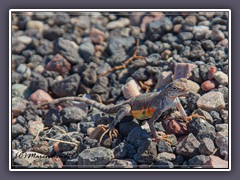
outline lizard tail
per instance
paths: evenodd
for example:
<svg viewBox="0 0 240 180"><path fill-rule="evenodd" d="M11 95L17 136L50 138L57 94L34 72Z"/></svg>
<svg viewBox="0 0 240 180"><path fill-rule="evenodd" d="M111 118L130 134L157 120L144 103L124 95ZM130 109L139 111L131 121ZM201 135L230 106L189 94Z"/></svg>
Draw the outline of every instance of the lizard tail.
<svg viewBox="0 0 240 180"><path fill-rule="evenodd" d="M43 103L34 107L35 108L39 108L45 105L54 104L61 103L59 102L66 101L78 101L83 102L96 108L106 113L112 114L110 113L115 113L119 110L120 110L122 106L124 103L124 102L117 105L105 105L96 101L86 98L82 97L75 97L71 96L73 97L64 97L56 99L50 102Z"/></svg>

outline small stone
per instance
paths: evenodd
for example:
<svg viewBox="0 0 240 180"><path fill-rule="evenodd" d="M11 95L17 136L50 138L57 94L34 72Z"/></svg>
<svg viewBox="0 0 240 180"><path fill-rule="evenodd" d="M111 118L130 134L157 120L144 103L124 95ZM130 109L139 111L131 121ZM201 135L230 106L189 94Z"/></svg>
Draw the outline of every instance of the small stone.
<svg viewBox="0 0 240 180"><path fill-rule="evenodd" d="M12 100L12 109L13 117L15 117L22 113L26 108L27 102L26 100L21 98L22 97L13 97Z"/></svg>
<svg viewBox="0 0 240 180"><path fill-rule="evenodd" d="M216 81L219 81L217 82L224 86L228 86L228 75L220 71L218 71L214 74L214 79L215 77Z"/></svg>
<svg viewBox="0 0 240 180"><path fill-rule="evenodd" d="M216 137L215 142L218 148L219 146L220 150L220 154L225 157L223 158L226 160L228 160L228 153L229 155L228 148L229 150L228 141L228 130L223 131L217 132L217 133Z"/></svg>
<svg viewBox="0 0 240 180"><path fill-rule="evenodd" d="M99 44L103 43L105 39L105 35L104 32L103 32L100 30L95 28L91 28L90 32L89 33L90 38L93 43L95 44Z"/></svg>
<svg viewBox="0 0 240 180"><path fill-rule="evenodd" d="M61 73L59 74L64 74L68 73L68 72L71 68L71 64L62 56L60 54L56 54L51 60L50 63L49 61L46 67L46 70L51 71L55 71Z"/></svg>
<svg viewBox="0 0 240 180"><path fill-rule="evenodd" d="M61 112L62 117L62 121L64 124L77 123L81 121L84 121L85 117L86 119L87 113L80 108L79 108L75 106L71 106L69 107L65 107Z"/></svg>
<svg viewBox="0 0 240 180"><path fill-rule="evenodd" d="M189 132L193 134L199 141L201 141L205 138L209 138L213 140L216 136L216 132L214 126L210 124L205 120L201 119L197 118L199 119L194 119L189 122L188 124L188 128Z"/></svg>
<svg viewBox="0 0 240 180"><path fill-rule="evenodd" d="M36 105L43 104L41 103L49 102L53 101L52 97L47 93L44 91L40 89L38 90L31 94L33 95L30 96L30 100Z"/></svg>
<svg viewBox="0 0 240 180"><path fill-rule="evenodd" d="M26 134L27 129L19 124L16 124L12 125L12 137L15 138L22 134Z"/></svg>
<svg viewBox="0 0 240 180"><path fill-rule="evenodd" d="M217 29L213 29L215 30L212 30L211 39L214 41L220 41L224 39L225 37L224 33L221 31Z"/></svg>
<svg viewBox="0 0 240 180"><path fill-rule="evenodd" d="M35 29L41 32L43 32L44 28L44 25L42 21L39 21L32 20L28 21L26 26L28 30L29 29Z"/></svg>
<svg viewBox="0 0 240 180"><path fill-rule="evenodd" d="M81 56L85 61L85 62L90 63L92 60L93 54L94 56L94 50L95 52L94 45L89 41L87 41L83 43L79 46L79 52Z"/></svg>
<svg viewBox="0 0 240 180"><path fill-rule="evenodd" d="M228 130L228 124L217 124L215 125L216 131L223 131Z"/></svg>
<svg viewBox="0 0 240 180"><path fill-rule="evenodd" d="M174 72L174 79L185 78L187 79L192 75L191 72L196 66L195 64L185 63L178 63L175 65Z"/></svg>
<svg viewBox="0 0 240 180"><path fill-rule="evenodd" d="M165 152L172 153L173 151L171 147L166 141L162 140L161 140L157 143L157 147L158 153L160 153Z"/></svg>
<svg viewBox="0 0 240 180"><path fill-rule="evenodd" d="M195 26L197 22L197 20L196 16L192 15L190 15L186 17L185 20L185 24L189 26Z"/></svg>
<svg viewBox="0 0 240 180"><path fill-rule="evenodd" d="M122 87L122 92L125 98L128 99L129 99L136 96L141 94L140 89L141 91L141 88L137 83L136 81L132 79L133 80L131 80L126 84L123 86Z"/></svg>
<svg viewBox="0 0 240 180"><path fill-rule="evenodd" d="M97 72L96 74L97 65L95 63L91 62L87 67L87 68L82 74L84 83L89 86L94 85L96 83L97 79Z"/></svg>
<svg viewBox="0 0 240 180"><path fill-rule="evenodd" d="M208 156L202 155L199 155L195 156L192 158L188 160L188 162L191 168L192 167L201 167L206 168L206 164L210 161L210 157Z"/></svg>
<svg viewBox="0 0 240 180"><path fill-rule="evenodd" d="M46 78L40 74L35 72L33 72L31 77L30 86L33 91L36 91L40 89L46 91L44 92L48 92L49 84Z"/></svg>
<svg viewBox="0 0 240 180"><path fill-rule="evenodd" d="M46 154L47 156L49 149L48 151L49 146L47 141L39 141L38 143L31 148L31 151L37 152L42 154Z"/></svg>
<svg viewBox="0 0 240 180"><path fill-rule="evenodd" d="M134 155L134 160L138 162L139 163L146 164L144 163L148 164L153 162L157 155L156 142L149 141L145 141L141 146L139 146L137 154Z"/></svg>
<svg viewBox="0 0 240 180"><path fill-rule="evenodd" d="M139 126L136 122L130 121L128 122L120 122L119 125L119 132L123 137L127 137L128 135L134 128L139 127Z"/></svg>
<svg viewBox="0 0 240 180"><path fill-rule="evenodd" d="M187 157L192 157L198 154L198 149L200 144L198 140L197 141L196 137L191 133L187 136L177 144L176 148L176 152L181 155L183 155Z"/></svg>
<svg viewBox="0 0 240 180"><path fill-rule="evenodd" d="M187 134L188 132L187 128L186 123L180 122L176 120L172 119L164 119L162 122L162 124L164 128L166 133L169 134L173 134L179 136Z"/></svg>
<svg viewBox="0 0 240 180"><path fill-rule="evenodd" d="M154 162L151 166L150 164L150 168L156 168L163 169L174 168L174 164L172 162L168 161L156 161L158 162Z"/></svg>
<svg viewBox="0 0 240 180"><path fill-rule="evenodd" d="M200 89L200 86L198 85L199 84L191 80L188 80L187 82L189 87L189 91L196 93L198 93Z"/></svg>
<svg viewBox="0 0 240 180"><path fill-rule="evenodd" d="M173 75L172 71L163 71L158 77L157 83L155 87L155 89L159 89L164 87L169 84L172 80L172 75Z"/></svg>
<svg viewBox="0 0 240 180"><path fill-rule="evenodd" d="M32 38L27 36L19 36L17 39L18 41L26 45L27 45L31 44L32 40Z"/></svg>
<svg viewBox="0 0 240 180"><path fill-rule="evenodd" d="M105 165L109 163L114 157L113 151L109 149L102 147L96 147L94 148L86 149L81 152L78 157L78 164L79 168L98 168L105 167Z"/></svg>
<svg viewBox="0 0 240 180"><path fill-rule="evenodd" d="M140 127L136 127L128 134L127 138L127 142L128 142L132 145L137 148L137 147L141 146L144 142L148 141L148 139L150 136L147 132L146 130L142 130Z"/></svg>
<svg viewBox="0 0 240 180"><path fill-rule="evenodd" d="M51 41L55 40L60 37L63 36L64 32L65 33L64 29L63 29L59 27L54 26L54 27L49 28L44 30L43 34L44 38L49 40Z"/></svg>
<svg viewBox="0 0 240 180"><path fill-rule="evenodd" d="M223 160L217 156L212 155L208 156L210 157L210 161L208 161L205 165L209 166L207 167L210 168L228 168L228 161Z"/></svg>
<svg viewBox="0 0 240 180"><path fill-rule="evenodd" d="M34 136L35 136L37 135L39 131L43 130L44 126L43 122L42 124L42 119L39 119L39 118L35 121L29 121L28 124L29 129L28 127L28 133Z"/></svg>
<svg viewBox="0 0 240 180"><path fill-rule="evenodd" d="M202 46L204 50L210 51L214 49L215 47L214 43L210 40L205 40L203 41L202 42Z"/></svg>
<svg viewBox="0 0 240 180"><path fill-rule="evenodd" d="M182 24L176 24L175 26L174 24L173 31L175 33L180 33L182 28Z"/></svg>
<svg viewBox="0 0 240 180"><path fill-rule="evenodd" d="M112 30L110 29L122 28L129 25L130 24L130 20L127 18L120 18L119 20L113 21L110 22L106 25L107 29Z"/></svg>
<svg viewBox="0 0 240 180"><path fill-rule="evenodd" d="M160 153L159 153L156 158L155 161L165 161L163 160L168 161L172 161L176 159L176 155L172 153L164 152Z"/></svg>
<svg viewBox="0 0 240 180"><path fill-rule="evenodd" d="M195 110L192 114L197 114L205 117L206 121L208 121L211 125L213 123L213 119L211 115L206 111L203 110L199 108Z"/></svg>
<svg viewBox="0 0 240 180"><path fill-rule="evenodd" d="M17 96L22 98L27 99L29 98L32 92L30 88L28 86L21 84L13 84L12 87L12 95L13 97Z"/></svg>
<svg viewBox="0 0 240 180"><path fill-rule="evenodd" d="M51 87L52 91L56 96L61 97L72 96L76 96L77 94L78 89L80 81L80 76L77 74L73 74L73 75L66 77L64 80L53 83Z"/></svg>
<svg viewBox="0 0 240 180"><path fill-rule="evenodd" d="M214 152L215 148L214 144L212 140L208 138L204 138L199 147L199 152L204 155L210 155Z"/></svg>
<svg viewBox="0 0 240 180"><path fill-rule="evenodd" d="M146 68L140 68L132 74L132 78L136 80L137 81L145 81L149 79L150 78L149 74L146 70Z"/></svg>
<svg viewBox="0 0 240 180"><path fill-rule="evenodd" d="M200 108L209 112L213 110L217 111L221 111L220 110L225 108L225 104L223 96L224 95L220 92L214 91L210 91L212 92L209 92L200 97L197 102L197 106Z"/></svg>
<svg viewBox="0 0 240 180"><path fill-rule="evenodd" d="M121 143L113 149L114 155L115 158L122 159L126 156L127 152L127 149L124 143L123 142Z"/></svg>
<svg viewBox="0 0 240 180"><path fill-rule="evenodd" d="M223 119L224 123L227 123L228 125L229 121L228 116L229 118L228 113L228 111L227 110L223 110L219 113L221 113L221 118Z"/></svg>
<svg viewBox="0 0 240 180"><path fill-rule="evenodd" d="M209 80L205 81L201 84L201 89L206 92L210 91L214 89L215 89L216 86L214 82L215 81Z"/></svg>
<svg viewBox="0 0 240 180"><path fill-rule="evenodd" d="M183 41L190 40L193 38L193 34L190 32L180 32L179 34L179 38Z"/></svg>
<svg viewBox="0 0 240 180"><path fill-rule="evenodd" d="M228 47L228 39L224 38L226 39L224 39L219 42L218 41L218 45L221 45L225 47Z"/></svg>
<svg viewBox="0 0 240 180"><path fill-rule="evenodd" d="M129 159L124 160L118 159L114 159L110 161L106 166L106 168L133 168L138 164L133 160L131 159L127 160Z"/></svg>

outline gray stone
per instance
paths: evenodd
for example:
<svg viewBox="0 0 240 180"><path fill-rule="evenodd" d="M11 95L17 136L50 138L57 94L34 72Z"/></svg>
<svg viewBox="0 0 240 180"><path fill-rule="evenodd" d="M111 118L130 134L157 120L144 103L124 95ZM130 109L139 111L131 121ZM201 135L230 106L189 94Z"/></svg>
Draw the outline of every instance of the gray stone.
<svg viewBox="0 0 240 180"><path fill-rule="evenodd" d="M156 168L163 169L174 168L174 164L172 162L168 161L158 161L154 163L149 167L152 168Z"/></svg>
<svg viewBox="0 0 240 180"><path fill-rule="evenodd" d="M29 98L32 92L30 88L28 86L21 84L13 84L12 87L12 96L15 97L13 96L18 96L22 98L27 99Z"/></svg>
<svg viewBox="0 0 240 180"><path fill-rule="evenodd" d="M218 83L224 86L227 86L228 84L228 75L223 72L219 71L218 71L214 74L214 78L218 81Z"/></svg>
<svg viewBox="0 0 240 180"><path fill-rule="evenodd" d="M216 131L223 131L228 130L228 124L217 124L215 125Z"/></svg>
<svg viewBox="0 0 240 180"><path fill-rule="evenodd" d="M157 147L158 153L160 153L165 152L172 153L173 151L171 147L166 141L162 140L161 140L157 143Z"/></svg>
<svg viewBox="0 0 240 180"><path fill-rule="evenodd" d="M80 108L79 108L75 106L71 106L69 107L65 107L61 112L62 117L63 115L62 121L64 124L77 123L84 120L86 118L87 114L87 113Z"/></svg>
<svg viewBox="0 0 240 180"><path fill-rule="evenodd" d="M86 61L84 62L90 63L92 60L93 54L94 56L94 50L95 52L94 47L94 45L89 41L82 43L79 47L79 52L81 56Z"/></svg>
<svg viewBox="0 0 240 180"><path fill-rule="evenodd" d="M12 125L12 137L15 138L20 135L23 134L25 134L27 131L27 129L19 124L16 124Z"/></svg>
<svg viewBox="0 0 240 180"><path fill-rule="evenodd" d="M125 157L127 153L127 149L124 143L121 143L113 149L114 157L120 159L124 158Z"/></svg>
<svg viewBox="0 0 240 180"><path fill-rule="evenodd" d="M204 138L199 147L199 152L204 155L210 155L214 152L215 148L213 141L209 138Z"/></svg>
<svg viewBox="0 0 240 180"><path fill-rule="evenodd" d="M200 97L197 102L197 106L202 109L208 111L208 112L213 110L220 111L220 110L225 108L225 104L223 96L224 95L220 92L216 91L212 91L210 92L209 92Z"/></svg>
<svg viewBox="0 0 240 180"><path fill-rule="evenodd" d="M163 160L168 161L172 161L176 159L176 155L172 153L162 152L163 153L159 153L155 159L155 161L162 161Z"/></svg>
<svg viewBox="0 0 240 180"><path fill-rule="evenodd" d="M147 141L143 143L142 146L139 147L138 150L137 154L134 155L134 160L138 162L139 163L144 163L142 164L146 163L148 164L153 162L157 155L156 143L151 141Z"/></svg>
<svg viewBox="0 0 240 180"><path fill-rule="evenodd" d="M128 134L127 138L127 142L128 142L133 145L133 146L137 148L141 146L142 146L143 143L147 141L148 143L148 139L150 136L147 132L147 131L140 128L140 127L136 127Z"/></svg>
<svg viewBox="0 0 240 180"><path fill-rule="evenodd" d="M179 37L182 41L191 40L193 38L193 34L190 32L181 32L180 34L179 32Z"/></svg>
<svg viewBox="0 0 240 180"><path fill-rule="evenodd" d="M198 114L205 117L205 118L211 125L213 123L213 119L211 115L206 111L203 110L199 108L195 110L192 114Z"/></svg>
<svg viewBox="0 0 240 180"><path fill-rule="evenodd" d="M106 168L133 168L137 165L136 161L135 161L132 159L114 159L110 161L106 166Z"/></svg>
<svg viewBox="0 0 240 180"><path fill-rule="evenodd" d="M188 162L190 167L201 167L205 168L209 166L205 165L210 161L210 157L208 156L202 155L198 155L188 160Z"/></svg>
<svg viewBox="0 0 240 180"><path fill-rule="evenodd" d="M114 157L113 151L109 149L102 147L96 147L94 148L86 149L82 151L79 155L78 164L79 168L101 168L108 164Z"/></svg>

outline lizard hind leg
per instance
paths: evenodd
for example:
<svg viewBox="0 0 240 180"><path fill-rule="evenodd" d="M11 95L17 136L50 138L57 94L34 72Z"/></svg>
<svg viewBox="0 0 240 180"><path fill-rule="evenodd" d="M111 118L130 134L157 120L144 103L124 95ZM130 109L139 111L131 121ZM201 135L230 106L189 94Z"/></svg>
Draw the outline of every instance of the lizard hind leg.
<svg viewBox="0 0 240 180"><path fill-rule="evenodd" d="M118 111L114 120L107 126L103 125L103 126L107 127L104 129L106 129L104 133L101 136L99 140L99 143L101 143L104 136L108 133L109 135L110 140L112 141L112 138L116 138L118 135L119 134L117 129L115 129L116 124L121 121L124 117L125 116L129 114L131 110L131 106L127 104L128 105L123 105L123 107Z"/></svg>

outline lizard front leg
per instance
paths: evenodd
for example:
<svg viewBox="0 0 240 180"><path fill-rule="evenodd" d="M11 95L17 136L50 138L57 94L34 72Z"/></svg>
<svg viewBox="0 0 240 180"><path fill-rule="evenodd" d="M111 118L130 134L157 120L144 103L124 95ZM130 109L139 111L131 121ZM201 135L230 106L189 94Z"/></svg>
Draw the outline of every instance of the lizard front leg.
<svg viewBox="0 0 240 180"><path fill-rule="evenodd" d="M112 137L116 137L118 133L118 132L115 128L116 124L122 120L120 119L123 119L127 114L128 116L131 110L131 106L127 104L128 105L123 105L123 106L117 113L115 118L109 125L106 129L106 130L101 136L99 140L99 143L101 143L102 139L104 136L104 134L105 136L108 132L109 134L110 139L112 139Z"/></svg>

